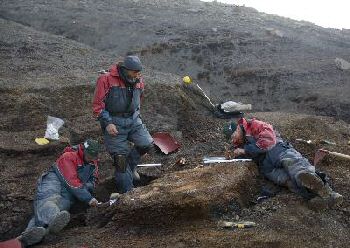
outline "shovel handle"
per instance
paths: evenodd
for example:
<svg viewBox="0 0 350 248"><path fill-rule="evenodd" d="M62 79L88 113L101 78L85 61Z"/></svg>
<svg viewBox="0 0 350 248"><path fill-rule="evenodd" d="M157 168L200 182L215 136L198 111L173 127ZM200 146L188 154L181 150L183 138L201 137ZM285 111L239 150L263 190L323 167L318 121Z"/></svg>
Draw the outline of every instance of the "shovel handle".
<svg viewBox="0 0 350 248"><path fill-rule="evenodd" d="M337 157L346 159L350 160L350 155L348 155L336 152L329 152L329 154L331 154Z"/></svg>
<svg viewBox="0 0 350 248"><path fill-rule="evenodd" d="M210 98L209 98L201 87L197 84L196 85L202 93L204 96L209 102L214 109L215 107L215 105L211 102Z"/></svg>

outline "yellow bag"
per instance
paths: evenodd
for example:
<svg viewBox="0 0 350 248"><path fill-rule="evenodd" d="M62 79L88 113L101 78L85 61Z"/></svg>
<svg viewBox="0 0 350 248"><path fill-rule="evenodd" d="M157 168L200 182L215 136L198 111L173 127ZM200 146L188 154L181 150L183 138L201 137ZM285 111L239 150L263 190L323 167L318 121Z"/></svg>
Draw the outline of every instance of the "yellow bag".
<svg viewBox="0 0 350 248"><path fill-rule="evenodd" d="M35 141L38 145L45 145L49 144L49 140L45 138L36 138Z"/></svg>

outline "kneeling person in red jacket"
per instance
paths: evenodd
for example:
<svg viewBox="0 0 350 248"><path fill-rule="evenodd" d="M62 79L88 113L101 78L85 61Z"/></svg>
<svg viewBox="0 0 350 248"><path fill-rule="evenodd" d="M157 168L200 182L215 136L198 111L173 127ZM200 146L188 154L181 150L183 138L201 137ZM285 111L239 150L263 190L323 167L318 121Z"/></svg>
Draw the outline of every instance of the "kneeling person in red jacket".
<svg viewBox="0 0 350 248"><path fill-rule="evenodd" d="M258 165L260 173L268 179L278 185L287 187L291 191L299 194L307 199L311 199L309 203L316 203L314 206L321 204L330 207L334 207L340 205L343 200L343 196L333 191L326 181L322 179L316 171L314 166L288 143L282 140L276 133L272 125L255 119L249 120L242 118L236 123L231 123L225 131L226 134L231 137L234 148L232 152L232 157L245 157L252 158Z"/></svg>
<svg viewBox="0 0 350 248"><path fill-rule="evenodd" d="M75 146L66 148L64 152L50 168L49 170L40 177L37 183L37 189L34 201L34 215L30 221L26 229L18 239L25 245L31 245L40 242L48 232L56 233L63 229L70 220L70 215L68 211L75 200L79 200L91 206L98 206L98 201L91 195L97 181L98 173L98 166L97 162L99 149L99 145L97 141L89 139L82 144Z"/></svg>

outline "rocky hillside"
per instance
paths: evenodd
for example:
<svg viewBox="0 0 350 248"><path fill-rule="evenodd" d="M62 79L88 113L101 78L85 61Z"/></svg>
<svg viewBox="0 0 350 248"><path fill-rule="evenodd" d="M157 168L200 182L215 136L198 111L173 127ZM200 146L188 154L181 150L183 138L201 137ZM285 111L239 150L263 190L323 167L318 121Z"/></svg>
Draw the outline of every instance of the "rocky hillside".
<svg viewBox="0 0 350 248"><path fill-rule="evenodd" d="M130 52L139 54L149 69L173 73L179 75L190 74L198 81L216 102L232 99L252 103L256 111L273 111L280 110L292 112L315 113L350 120L349 112L350 72L339 70L333 62L337 56L350 62L350 32L331 29L325 29L306 22L299 22L289 19L257 12L253 9L216 3L206 3L195 0L184 0L172 1L168 0L146 1L113 0L101 1L90 0L78 1L16 1L2 0L0 14L1 18L14 21L41 31L62 36L90 46L106 54L110 54L116 58Z"/></svg>

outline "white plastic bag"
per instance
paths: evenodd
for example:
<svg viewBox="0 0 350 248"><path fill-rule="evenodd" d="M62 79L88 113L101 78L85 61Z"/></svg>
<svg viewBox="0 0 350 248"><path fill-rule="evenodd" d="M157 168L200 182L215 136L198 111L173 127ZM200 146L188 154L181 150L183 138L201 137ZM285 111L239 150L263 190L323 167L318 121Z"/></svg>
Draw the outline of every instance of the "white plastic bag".
<svg viewBox="0 0 350 248"><path fill-rule="evenodd" d="M243 104L239 102L238 103L233 101L229 101L221 104L221 109L222 109L226 112L244 111L250 110L252 109L252 105L250 104Z"/></svg>
<svg viewBox="0 0 350 248"><path fill-rule="evenodd" d="M58 130L63 126L64 122L62 119L50 116L48 116L47 121L47 128L45 134L45 138L52 140L59 140L59 135Z"/></svg>

